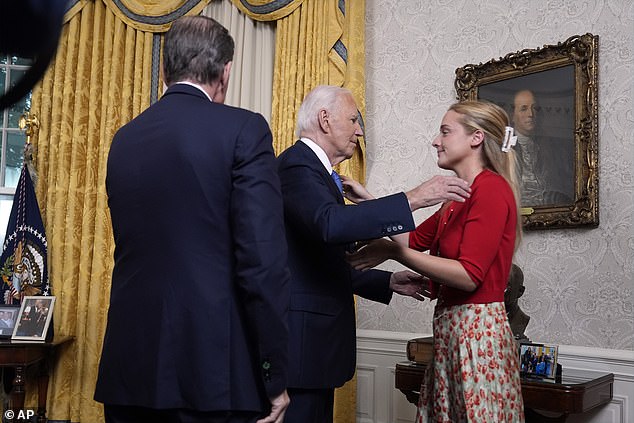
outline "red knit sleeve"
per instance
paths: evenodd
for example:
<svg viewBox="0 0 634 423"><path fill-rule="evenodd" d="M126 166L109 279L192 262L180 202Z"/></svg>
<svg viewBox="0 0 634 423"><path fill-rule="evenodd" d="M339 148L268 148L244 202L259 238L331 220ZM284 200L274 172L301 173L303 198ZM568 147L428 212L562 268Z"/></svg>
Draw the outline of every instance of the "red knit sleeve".
<svg viewBox="0 0 634 423"><path fill-rule="evenodd" d="M434 240L437 231L440 213L438 211L417 226L415 230L409 233L409 247L418 251L426 251L430 249Z"/></svg>

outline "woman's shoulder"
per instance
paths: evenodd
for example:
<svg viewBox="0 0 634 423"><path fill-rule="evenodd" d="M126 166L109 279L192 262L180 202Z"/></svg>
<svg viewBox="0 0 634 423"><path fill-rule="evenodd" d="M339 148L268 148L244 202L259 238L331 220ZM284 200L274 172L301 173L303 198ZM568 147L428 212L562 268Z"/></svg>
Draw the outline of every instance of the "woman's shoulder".
<svg viewBox="0 0 634 423"><path fill-rule="evenodd" d="M477 176L472 185L472 195L476 195L476 191L480 195L495 194L496 198L500 196L499 194L513 198L513 193L510 185L504 177L493 171L486 169Z"/></svg>

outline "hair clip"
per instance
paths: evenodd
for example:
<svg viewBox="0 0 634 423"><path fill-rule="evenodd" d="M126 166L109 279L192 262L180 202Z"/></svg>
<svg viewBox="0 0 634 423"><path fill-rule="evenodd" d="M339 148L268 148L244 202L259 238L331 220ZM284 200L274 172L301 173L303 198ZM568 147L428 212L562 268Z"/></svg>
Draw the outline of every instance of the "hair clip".
<svg viewBox="0 0 634 423"><path fill-rule="evenodd" d="M501 148L502 151L506 153L507 152L511 149L511 147L515 146L517 141L517 136L513 135L514 131L513 127L509 126L505 126L505 134L503 142Z"/></svg>

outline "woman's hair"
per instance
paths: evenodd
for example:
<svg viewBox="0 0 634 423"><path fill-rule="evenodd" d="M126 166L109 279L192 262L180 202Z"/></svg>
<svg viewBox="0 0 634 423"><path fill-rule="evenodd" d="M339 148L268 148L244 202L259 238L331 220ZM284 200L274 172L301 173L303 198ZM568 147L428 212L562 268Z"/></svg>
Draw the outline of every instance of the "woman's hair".
<svg viewBox="0 0 634 423"><path fill-rule="evenodd" d="M226 64L232 60L234 52L234 42L226 28L211 18L203 16L185 16L174 21L164 38L163 57L163 77L165 84L169 86L174 83L184 80L189 80L202 84L209 84L219 79L222 75Z"/></svg>
<svg viewBox="0 0 634 423"><path fill-rule="evenodd" d="M298 138L306 131L312 131L318 128L318 113L320 109L325 109L332 113L336 110L339 100L346 95L353 96L348 89L336 86L324 85L319 85L309 92L305 97L297 113L297 120L295 134Z"/></svg>
<svg viewBox="0 0 634 423"><path fill-rule="evenodd" d="M514 194L517 213L516 236L515 246L518 247L522 237L522 231L521 216L519 211L520 197L518 170L516 155L512 148L507 152L503 152L501 148L504 140L506 127L510 125L507 113L500 107L492 103L484 101L466 101L452 104L448 109L460 114L460 122L469 135L480 129L484 133L483 152L483 158L486 166L502 176L509 184Z"/></svg>

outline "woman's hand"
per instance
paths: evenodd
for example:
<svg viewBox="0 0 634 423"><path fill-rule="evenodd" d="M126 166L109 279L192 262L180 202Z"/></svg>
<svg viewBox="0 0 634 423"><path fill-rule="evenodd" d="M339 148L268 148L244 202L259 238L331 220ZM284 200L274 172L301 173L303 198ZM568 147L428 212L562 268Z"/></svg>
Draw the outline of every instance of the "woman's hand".
<svg viewBox="0 0 634 423"><path fill-rule="evenodd" d="M363 201L374 199L374 198L367 190L364 186L357 181L347 176L341 175L344 196L350 201L357 204Z"/></svg>
<svg viewBox="0 0 634 423"><path fill-rule="evenodd" d="M366 270L376 266L395 256L396 249L400 248L399 244L387 239L379 239L371 242L357 250L356 252L347 254L347 261L353 267L358 270Z"/></svg>

